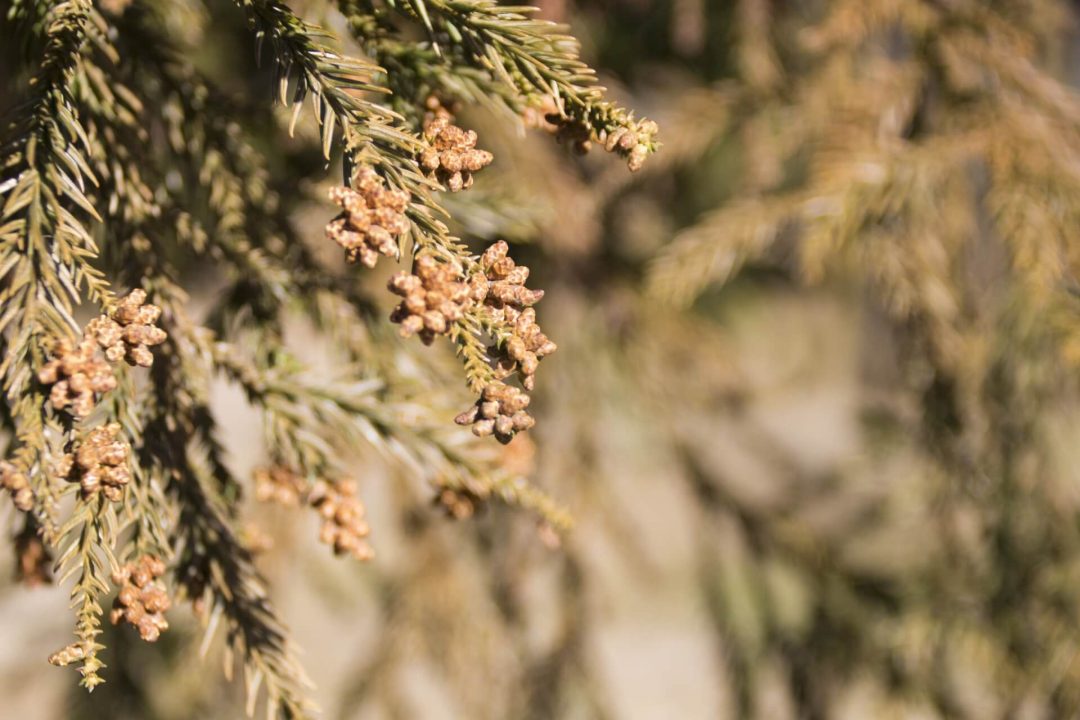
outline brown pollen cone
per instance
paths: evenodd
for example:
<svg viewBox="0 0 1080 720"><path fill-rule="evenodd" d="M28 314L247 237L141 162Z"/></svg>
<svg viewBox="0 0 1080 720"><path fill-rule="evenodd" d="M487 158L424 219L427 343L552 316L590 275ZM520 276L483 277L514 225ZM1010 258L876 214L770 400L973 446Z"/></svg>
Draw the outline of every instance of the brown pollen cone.
<svg viewBox="0 0 1080 720"><path fill-rule="evenodd" d="M53 351L53 358L42 367L38 374L39 383L52 385L49 399L55 409L60 410L70 408L71 414L77 418L86 417L94 408L98 395L113 390L117 384L113 371L107 362L96 356L97 344L93 338L84 337L76 344L67 339L59 341Z"/></svg>
<svg viewBox="0 0 1080 720"><path fill-rule="evenodd" d="M531 401L529 395L515 387L499 382L492 382L485 387L475 405L455 418L455 422L460 425L472 425L472 432L479 437L483 437L494 434L498 441L506 445L512 440L515 434L533 427L535 420L524 411Z"/></svg>
<svg viewBox="0 0 1080 720"><path fill-rule="evenodd" d="M424 256L414 262L414 274L400 272L393 276L387 285L390 291L404 298L390 316L391 321L401 325L400 334L405 338L417 333L425 345L430 345L436 336L448 333L452 323L462 318L465 311L472 301L469 284L462 282L461 270L450 264L437 262L433 258Z"/></svg>
<svg viewBox="0 0 1080 720"><path fill-rule="evenodd" d="M148 642L155 642L169 626L164 614L172 604L166 587L160 579L166 568L165 563L155 556L145 555L115 571L112 578L119 589L109 620L115 625L123 621L135 626L142 639Z"/></svg>
<svg viewBox="0 0 1080 720"><path fill-rule="evenodd" d="M503 241L499 241L488 248L481 257L480 264L487 280L487 291L483 301L492 311L492 318L510 331L510 337L504 341L502 348L492 348L492 355L497 358L496 369L500 378L504 378L516 371L520 374L523 387L527 390L533 390L539 361L557 350L557 346L540 330L533 307L544 295L543 290L531 290L524 286L530 272L528 267L516 264L508 254L508 245Z"/></svg>
<svg viewBox="0 0 1080 720"><path fill-rule="evenodd" d="M349 554L361 561L371 560L375 553L366 539L371 531L366 521L364 505L356 495L356 484L350 481L340 481L333 483L319 481L312 490L309 500L310 504L317 510L323 521L319 536L321 542L331 546L336 555Z"/></svg>
<svg viewBox="0 0 1080 720"><path fill-rule="evenodd" d="M434 99L429 99L429 105L432 109L424 123L423 136L429 145L420 153L418 160L422 168L433 176L451 192L457 192L473 186L473 174L481 170L494 160L492 153L476 148L477 138L475 131L463 129L453 124L451 114Z"/></svg>
<svg viewBox="0 0 1080 720"><path fill-rule="evenodd" d="M303 478L288 468L280 466L256 469L254 475L256 499L261 502L272 502L287 507L298 507L301 503L305 489Z"/></svg>
<svg viewBox="0 0 1080 720"><path fill-rule="evenodd" d="M163 343L167 338L165 331L155 325L162 312L160 307L146 302L147 295L144 290L136 288L123 298L109 315L102 315L89 322L84 333L103 348L107 359L112 362L118 362L122 359L132 366L150 367L154 361L150 347Z"/></svg>
<svg viewBox="0 0 1080 720"><path fill-rule="evenodd" d="M448 516L456 520L463 520L471 517L477 512L485 507L485 499L465 488L454 488L446 487L439 491L434 499L434 503L443 509Z"/></svg>
<svg viewBox="0 0 1080 720"><path fill-rule="evenodd" d="M15 465L8 462L0 462L0 487L8 491L16 508L24 513L33 509L34 495L30 487L26 474L18 470Z"/></svg>
<svg viewBox="0 0 1080 720"><path fill-rule="evenodd" d="M124 489L131 479L128 462L131 447L121 438L121 426L115 422L89 431L71 455L63 456L56 470L57 475L79 483L83 497L87 500L101 491L109 501L118 502L122 499Z"/></svg>
<svg viewBox="0 0 1080 720"><path fill-rule="evenodd" d="M348 263L359 262L370 269L376 265L379 255L395 258L398 254L398 238L408 232L410 224L405 214L410 199L407 192L385 188L383 179L371 167L361 167L354 177L354 187L337 187L330 189L329 198L341 207L343 211L325 227L327 236L345 250Z"/></svg>

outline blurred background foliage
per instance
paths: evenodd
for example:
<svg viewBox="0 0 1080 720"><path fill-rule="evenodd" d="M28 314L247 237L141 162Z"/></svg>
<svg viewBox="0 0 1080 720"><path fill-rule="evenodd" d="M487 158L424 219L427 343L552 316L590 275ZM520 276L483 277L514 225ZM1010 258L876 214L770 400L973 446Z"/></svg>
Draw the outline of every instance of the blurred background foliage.
<svg viewBox="0 0 1080 720"><path fill-rule="evenodd" d="M1080 716L1080 418L1075 384L1080 357L1080 101L1069 87L1080 59L1070 3L1050 0L547 0L543 16L569 23L616 96L660 123L664 148L635 176L599 151L574 162L541 131L515 133L483 107L467 107L463 115L497 159L472 192L447 199L460 231L477 246L505 237L548 294L540 318L560 347L537 388L537 439L515 439L506 455L570 508L577 526L559 542L525 515L478 503L469 519L454 521L436 505L418 506L408 478L367 461L358 469L378 558L365 567L336 562L307 541L309 519L253 507L252 533L268 533L273 546L261 556L329 718L1064 718ZM65 628L47 625L46 603L63 612L63 591L2 589L0 661L10 717L233 718L243 711L242 689L202 672L196 628L180 616L164 652L112 631L109 682L89 697L25 659L33 648L60 645ZM321 253L323 167L314 130L302 128L292 145L262 148L307 242ZM225 2L211 25L170 2L177 33L203 34L201 66L238 91L265 86ZM240 397L221 389L214 404L233 418L225 442L238 469L258 463L259 440ZM221 290L211 268L191 267L207 297ZM335 23L321 2L293 4L319 22ZM289 120L252 113L252 125ZM292 332L299 346L310 331L298 322Z"/></svg>

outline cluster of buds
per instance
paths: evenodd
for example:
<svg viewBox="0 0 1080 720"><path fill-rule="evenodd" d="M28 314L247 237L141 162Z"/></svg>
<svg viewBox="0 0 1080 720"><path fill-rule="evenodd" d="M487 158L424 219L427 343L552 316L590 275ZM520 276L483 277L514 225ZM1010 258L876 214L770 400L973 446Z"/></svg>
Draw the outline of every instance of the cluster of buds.
<svg viewBox="0 0 1080 720"><path fill-rule="evenodd" d="M647 157L656 145L655 137L658 131L658 127L655 121L644 119L640 121L633 121L609 131L602 129L598 135L598 141L602 143L606 151L617 153L626 160L630 171L635 172L641 169Z"/></svg>
<svg viewBox="0 0 1080 720"><path fill-rule="evenodd" d="M487 249L481 257L481 266L487 280L487 291L483 301L492 310L495 322L510 330L511 335L503 344L503 354L497 361L496 370L500 378L506 378L515 371L519 372L525 390L532 390L535 383L535 375L540 359L555 352L558 347L541 330L536 321L536 313L532 306L544 296L543 290L529 290L524 284L529 274L529 267L516 265L513 259L508 256L508 246L504 241L499 241Z"/></svg>
<svg viewBox="0 0 1080 720"><path fill-rule="evenodd" d="M443 509L448 516L456 520L468 519L485 506L484 498L477 494L465 488L453 488L447 487L439 491L435 499L435 504Z"/></svg>
<svg viewBox="0 0 1080 720"><path fill-rule="evenodd" d="M515 387L496 381L486 385L475 405L455 418L455 422L460 425L472 425L472 432L479 437L485 437L493 434L499 442L505 444L510 442L516 433L529 429L535 424L534 419L524 410L530 403L529 395Z"/></svg>
<svg viewBox="0 0 1080 720"><path fill-rule="evenodd" d="M476 148L477 138L475 131L463 129L451 123L453 118L449 111L442 106L436 98L428 98L429 112L424 122L423 136L427 144L418 159L422 168L431 174L452 193L472 187L474 174L494 161L492 153Z"/></svg>
<svg viewBox="0 0 1080 720"><path fill-rule="evenodd" d="M367 561L375 555L365 538L369 535L370 530L365 518L365 510L363 504L357 496L355 483L343 480L333 483L319 481L313 488L309 498L311 505L317 510L323 521L319 537L321 542L331 546L336 555L350 554L358 560Z"/></svg>
<svg viewBox="0 0 1080 720"><path fill-rule="evenodd" d="M37 531L32 524L27 524L24 528L15 538L15 548L17 557L16 576L17 580L28 587L35 587L50 584L52 580L51 573L52 557Z"/></svg>
<svg viewBox="0 0 1080 720"><path fill-rule="evenodd" d="M120 588L110 616L111 623L117 626L122 620L134 626L138 631L142 639L148 642L155 642L168 627L168 623L164 616L171 604L165 585L159 578L164 574L166 568L164 562L159 558L147 555L143 556L133 563L129 563L113 573L112 580Z"/></svg>
<svg viewBox="0 0 1080 720"><path fill-rule="evenodd" d="M58 475L80 484L82 495L87 500L101 491L109 501L119 502L122 498L124 488L130 481L130 473L127 463L130 447L120 436L121 428L116 422L90 430L73 454L64 456L57 471Z"/></svg>
<svg viewBox="0 0 1080 720"><path fill-rule="evenodd" d="M153 364L153 355L149 348L164 342L167 337L165 331L157 327L156 323L162 312L160 307L146 303L147 295L144 290L136 288L123 298L109 314L100 316L88 323L85 334L103 348L107 359L115 363L123 359L130 365L149 367Z"/></svg>
<svg viewBox="0 0 1080 720"><path fill-rule="evenodd" d="M34 496L29 484L26 474L20 471L13 465L3 461L0 465L0 486L11 494L13 503L19 511L27 512L32 509Z"/></svg>
<svg viewBox="0 0 1080 720"><path fill-rule="evenodd" d="M390 315L391 321L401 325L400 334L405 338L417 333L425 345L430 345L436 336L449 332L451 323L462 318L464 312L474 299L474 288L463 282L460 268L448 263L440 263L429 256L416 258L414 265L415 274L399 272L392 277L388 284L390 291L404 298Z"/></svg>
<svg viewBox="0 0 1080 720"><path fill-rule="evenodd" d="M543 290L530 290L523 285L529 276L529 267L519 266L508 254L509 247L505 241L499 241L487 248L479 260L488 281L486 299L495 308L513 307L520 308L534 305L545 295Z"/></svg>
<svg viewBox="0 0 1080 720"><path fill-rule="evenodd" d="M66 339L58 342L54 352L54 357L41 368L37 379L44 384L52 385L49 398L54 408L59 410L69 407L72 414L79 419L87 416L94 408L97 395L110 391L116 387L117 381L109 364L96 355L97 343L92 337L84 336L76 345Z"/></svg>
<svg viewBox="0 0 1080 720"><path fill-rule="evenodd" d="M256 499L261 502L272 502L287 507L296 507L300 505L305 491L304 482L300 476L288 468L281 466L257 469L254 473Z"/></svg>
<svg viewBox="0 0 1080 720"><path fill-rule="evenodd" d="M102 315L90 322L77 343L64 338L58 342L52 353L53 357L38 372L38 382L52 386L49 399L55 410L70 408L71 414L77 418L84 418L93 410L98 396L115 388L117 381L110 364L97 355L98 346L102 347L108 361L118 362L122 359L133 365L148 367L154 362L150 347L160 344L167 338L166 333L155 325L161 314L161 307L146 303L146 292L137 288L124 297L108 315Z"/></svg>
<svg viewBox="0 0 1080 720"><path fill-rule="evenodd" d="M357 496L355 483L343 480L331 483L321 479L308 490L302 477L287 467L277 466L255 471L256 496L259 501L276 503L288 507L296 507L302 504L308 504L317 511L322 519L319 540L333 547L335 555L350 554L360 560L369 560L375 553L365 539L369 534L369 527L365 520L365 508ZM254 550L259 546L270 547L262 538L253 535L250 539Z"/></svg>
<svg viewBox="0 0 1080 720"><path fill-rule="evenodd" d="M558 348L540 329L537 323L535 310L527 307L518 314L512 326L512 335L504 346L505 355L498 359L496 369L501 377L507 377L516 370L520 374L524 388L531 391L534 387L536 373L540 359L554 352Z"/></svg>
<svg viewBox="0 0 1080 720"><path fill-rule="evenodd" d="M398 253L397 238L409 231L410 225L405 213L410 198L406 191L384 188L384 181L372 168L364 166L359 169L354 178L355 189L347 187L335 187L330 190L329 199L342 207L342 212L326 226L327 236L345 250L347 259L350 263L359 262L369 268L375 267L379 254L389 257L396 257Z"/></svg>

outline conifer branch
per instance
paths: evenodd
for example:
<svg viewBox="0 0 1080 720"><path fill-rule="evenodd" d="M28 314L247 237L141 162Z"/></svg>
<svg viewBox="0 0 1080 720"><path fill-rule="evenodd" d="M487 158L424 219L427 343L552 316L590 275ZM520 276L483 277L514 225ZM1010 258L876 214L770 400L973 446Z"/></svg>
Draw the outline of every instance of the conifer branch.
<svg viewBox="0 0 1080 720"><path fill-rule="evenodd" d="M212 314L211 324L222 329L234 315L272 325L278 310L289 299L308 296L300 286L321 280L323 274L308 254L285 215L287 209L269 186L265 163L243 135L235 119L235 109L157 30L158 20L149 9L139 6L128 11L118 22L118 44L139 70L130 74L131 90L117 73L84 60L86 73L97 78L83 100L97 125L113 139L114 162L100 167L109 208L120 208L129 231L141 236L165 233L173 235L197 254L207 254L223 265L234 281L234 291L226 294ZM152 154L145 151L147 127L163 132L168 142ZM165 176L169 171L180 174L181 187L165 188ZM125 111L117 113L102 112L117 106Z"/></svg>
<svg viewBox="0 0 1080 720"><path fill-rule="evenodd" d="M401 117L386 111L378 118L369 115L363 102L352 93L358 90L370 90L377 86L356 85L333 68L349 66L349 61L316 42L317 31L291 15L287 8L269 0L243 3L259 38L266 36L276 40L286 59L278 68L285 88L292 66L297 66L300 80L293 98L296 111L308 92L313 92L316 99L317 119L323 130L324 153L329 152L335 119L345 135L346 183L354 181L351 168L365 163L381 172L391 191L403 191L411 200L405 212L414 229L413 238L418 254L430 255L459 268L467 278L477 273L478 260L459 239L452 237L441 218L446 212L430 197L434 182L420 173L416 160L423 147L418 138L389 124L401 125ZM474 352L474 343L458 345L466 361L466 374L471 386L480 386L483 379L480 359ZM478 324L477 309L468 309L463 319L454 321L455 333L474 332ZM369 123L364 131L354 129L365 121Z"/></svg>
<svg viewBox="0 0 1080 720"><path fill-rule="evenodd" d="M268 428L274 429L268 441L271 446L276 447L283 456L288 455L296 467L304 469L311 476L316 476L326 468L329 449L324 438L336 432L342 426L355 425L356 421L336 417L334 422L325 421L314 428L305 429L299 418L289 415L289 409L302 413L306 402L321 402L309 393L296 398L295 393L286 393L293 401L286 406L277 401L264 403L269 411L276 408L278 412L269 412ZM200 148L210 152L223 151L219 158L234 158L241 163L251 163L244 157L251 151L242 145L238 145L234 133L228 133L211 125L212 119L203 124L185 124L186 139L176 144L176 148L200 153L191 157L201 158ZM377 429L369 427L362 435L369 438L383 438L377 443L377 447L395 446L399 441L393 438L408 434L408 429L399 423L387 427L385 418L375 417L375 423L384 423ZM238 197L235 203L236 211L226 214L236 216L246 211L264 212L249 194L242 199ZM199 82L190 78L183 80L177 77L174 69L155 66L167 78L173 78L178 88L184 82ZM228 168L216 160L214 177L220 179L223 173L227 179L231 176ZM214 233L214 245L228 241L229 232ZM199 96L207 97L207 90L203 87L192 92L184 92L183 97ZM291 285L286 289L290 296L305 295L296 287ZM182 115L197 114L197 108L184 105ZM314 278L310 270L297 276L296 282L304 282L305 277ZM267 348L263 353L267 356L281 357L280 352L272 351ZM336 387L333 391L343 397L345 393L341 387ZM489 379L492 371L484 365L483 371ZM414 458L410 463L414 471L419 465ZM270 337L264 337L260 344L265 344L272 341ZM375 411L375 406L365 406L368 413ZM232 221L234 226L251 224ZM344 287L338 287L336 292L344 292ZM227 192L210 194L228 195ZM354 410L362 406L353 404ZM273 219L266 215L266 222ZM370 417L363 422L372 422ZM289 277L282 271L282 277ZM130 184L121 182L121 186Z"/></svg>
<svg viewBox="0 0 1080 720"><path fill-rule="evenodd" d="M256 52L260 57L265 40L269 40L276 63L279 102L295 107L311 96L317 122L322 130L323 153L329 159L335 129L343 134L347 145L365 141L382 142L391 146L408 146L411 138L388 127L395 119L393 114L381 106L364 99L363 93L383 92L382 88L369 81L378 69L365 60L340 55L322 42L332 36L296 17L286 5L275 0L241 0L240 5L255 32ZM294 86L290 94L290 80Z"/></svg>
<svg viewBox="0 0 1080 720"><path fill-rule="evenodd" d="M265 685L269 716L285 719L312 717L312 705L305 695L309 682L295 655L286 630L269 601L268 593L247 549L238 540L230 524L239 486L221 461L210 416L201 410L204 390L197 386L205 375L205 358L180 310L172 301L176 292L163 277L154 286L164 306L163 325L168 328L171 346L167 361L154 364L155 396L145 435L153 440L144 444L144 454L160 472L170 477L168 492L180 507L172 541L177 560L175 575L207 625L207 641L211 637L220 619L224 619L228 645L243 661L249 709L254 707L261 685Z"/></svg>
<svg viewBox="0 0 1080 720"><path fill-rule="evenodd" d="M345 184L352 183L352 168L366 163L380 171L391 189L405 191L412 199L405 213L415 228L414 240L418 248L469 269L475 265L475 259L458 239L451 236L442 219L446 214L430 194L438 186L420 173L415 159L423 147L416 136L400 128L402 117L357 97L356 92L379 90L378 86L356 80L357 76L367 78L378 69L341 56L319 42L320 31L300 21L284 6L272 0L247 0L242 4L256 30L257 38L268 37L280 45L279 80L287 81L294 66L299 78L292 100L295 113L309 92L315 98L317 121L322 129L324 152L328 153L335 124L340 127L345 139ZM288 94L282 93L282 103L288 101Z"/></svg>
<svg viewBox="0 0 1080 720"><path fill-rule="evenodd" d="M436 47L429 43L403 38L392 21L391 11L377 7L368 0L339 0L338 5L347 21L352 35L376 61L383 70L395 110L418 125L421 119L419 115L424 102L431 95L483 105L516 119L525 108L525 100L515 88L494 77L486 68L478 68L471 64L460 47Z"/></svg>
<svg viewBox="0 0 1080 720"><path fill-rule="evenodd" d="M392 13L422 26L431 42L419 43L400 39L385 10L370 0L337 0L355 36L387 70L392 89L417 105L431 94L484 104L497 110L519 115L527 108L550 113L564 135L574 138L583 150L591 139L627 159L631 170L640 169L646 158L658 149L655 123L635 120L632 113L604 98L606 90L597 83L595 72L579 58L580 46L560 25L532 18L535 7L504 7L488 0L409 0L386 3ZM416 111L403 105L402 112L412 117Z"/></svg>
<svg viewBox="0 0 1080 720"><path fill-rule="evenodd" d="M291 105L295 115L310 94L316 121L321 129L324 153L328 158L336 129L343 137L346 157L345 180L351 182L352 168L361 163L371 164L384 174L391 186L407 191L414 200L410 214L421 234L433 233L437 237L446 233L437 218L446 215L431 197L430 192L435 186L419 173L414 159L422 147L416 136L400 127L402 119L390 110L364 99L363 93L386 91L371 81L372 76L380 70L367 62L341 55L323 43L326 33L301 21L284 5L274 0L243 0L240 4L255 30L258 48L268 38L276 50L279 98L282 104ZM296 78L290 95L290 78Z"/></svg>
<svg viewBox="0 0 1080 720"><path fill-rule="evenodd" d="M307 679L237 527L244 485L230 468L209 397L215 372L238 385L263 417L274 458L312 480L339 477L344 461L358 445L370 448L440 497L488 498L528 509L556 529L570 526L568 513L523 476L529 472L451 423L472 424L472 435L494 434L503 443L535 422L524 410L531 398L505 381L513 375L530 391L539 360L556 349L538 327L533 306L544 293L524 286L530 269L516 265L501 242L480 257L449 231L437 191L468 188L472 174L492 161L473 134L439 116L440 125L418 111L427 91L488 104L517 115L553 96L559 121L639 161L655 149L654 128L608 101L570 39L524 10L482 2L413 2L365 23L373 8L341 4L363 46L384 66L337 51L333 35L300 19L282 0L237 0L260 50L273 57L279 101L293 108L293 125L310 98L319 137L311 139L326 160L342 151L346 185L385 184L391 202L370 208L395 229L383 255L413 257L413 270L439 282L401 305L418 319L417 300L440 305L438 289L455 292L439 324L428 307L424 339L447 334L457 346L470 389L483 396L462 414L451 393L432 393L432 381L445 379L435 361L410 362L353 278L326 269L300 236L292 214L306 197L302 182L280 182L264 159L251 119L185 57L190 50L169 32L174 10L142 0L98 6L88 0L15 1L7 13L26 40L16 79L32 78L0 141L0 369L3 380L3 425L12 435L1 488L27 516L20 539L41 549L20 559L43 567L54 550L61 582L71 582L76 641L49 658L55 665L82 664L82 686L101 684L102 599L117 586L111 621L131 623L149 643L168 627L169 588L161 579L167 569L207 623L207 640L224 624L228 654L242 665L250 710L264 698L271 717L311 717ZM297 308L342 347L350 362L344 379L317 378L292 357L285 343L285 320ZM192 254L212 259L230 284L200 325L185 313L189 299L176 280ZM359 502L329 502L326 495L311 504L362 538ZM403 24L420 19L431 43L399 36L389 17ZM80 327L75 307L87 299L105 313ZM122 361L149 369L148 382L119 365ZM133 290L122 300L114 297L110 282Z"/></svg>
<svg viewBox="0 0 1080 720"><path fill-rule="evenodd" d="M99 599L110 591L109 573L118 566L112 552L116 535L116 519L110 503L101 495L88 500L78 499L73 513L59 532L63 550L55 562L60 571L59 583L63 583L73 575L79 575L71 591L71 604L76 612L76 642L52 656L49 661L60 666L75 662L80 663L81 685L91 691L105 681L98 672L105 667L96 654L105 647L96 640L101 633L101 617L104 613ZM102 553L106 556L103 562Z"/></svg>
<svg viewBox="0 0 1080 720"><path fill-rule="evenodd" d="M217 342L209 349L219 369L244 389L250 401L266 414L267 444L275 449L278 459L310 479L326 477L328 472L340 472L332 459L341 456L342 450L366 444L401 466L412 475L423 477L433 486L479 488L510 504L534 511L557 528L564 529L570 525L569 514L551 498L523 478L501 475L461 432L447 431L444 421L428 417L421 403L386 397L380 380L327 384L306 376L297 364L288 360L282 350L272 354L280 363L272 368L260 368L227 343Z"/></svg>
<svg viewBox="0 0 1080 720"><path fill-rule="evenodd" d="M43 364L46 342L73 336L78 328L72 316L72 305L79 302L80 288L106 309L113 300L106 279L89 263L98 250L78 214L99 218L84 190L95 179L86 160L91 146L75 109L71 83L87 35L91 4L82 0L71 0L50 6L43 20L44 44L41 65L31 84L30 96L14 109L0 148L0 300L5 310L0 317L0 348L4 357L0 367L17 443L11 459L17 468L31 478L35 495L34 514L50 540L55 534L55 493L42 457L46 447L46 428L61 429L34 377Z"/></svg>
<svg viewBox="0 0 1080 720"><path fill-rule="evenodd" d="M543 107L547 97L553 98L559 115L585 130L594 142L607 143L609 138L633 134L635 143L609 147L630 160L634 150L640 158L631 162L631 169L637 169L645 157L658 149L654 128L634 119L632 113L604 98L605 89L597 83L595 71L580 59L580 44L559 25L531 17L536 8L502 6L491 0L406 0L400 3L387 3L403 15L424 25L433 35L435 49L441 41L460 49L462 57L479 71L485 72L523 100L525 105Z"/></svg>

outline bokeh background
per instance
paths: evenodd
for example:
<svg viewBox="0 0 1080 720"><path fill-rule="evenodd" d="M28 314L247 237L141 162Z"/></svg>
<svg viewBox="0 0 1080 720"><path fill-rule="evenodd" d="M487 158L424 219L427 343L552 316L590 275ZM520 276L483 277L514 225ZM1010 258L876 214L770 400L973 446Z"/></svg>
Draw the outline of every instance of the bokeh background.
<svg viewBox="0 0 1080 720"><path fill-rule="evenodd" d="M538 380L536 432L509 445L508 457L572 510L576 527L557 540L525 512L493 505L459 521L417 499L411 479L367 456L355 464L378 556L366 566L333 559L314 540L316 518L251 505L252 537L269 540L259 560L301 649L326 718L804 719L949 718L1037 720L1080 717L1080 416L1075 386L1080 358L1080 103L1071 89L1080 61L1071 3L1048 0L547 0L541 14L569 25L615 95L660 124L664 149L635 176L603 151L579 158L541 130L526 131L479 107L462 113L497 158L470 192L448 199L462 235L478 243L505 237L546 293L539 319L560 348ZM65 589L17 587L9 551L0 552L0 718L240 718L244 691L221 674L220 638L200 660L200 631L184 608L171 612L175 628L154 647L109 629L107 683L88 697L44 658L68 641ZM198 61L238 92L262 83L228 2L219 4ZM233 468L243 477L262 460L258 422L239 394L221 385L215 395ZM316 199L329 181L301 132L295 143L263 149L274 166L304 178ZM314 249L321 246L327 206L301 203L295 217ZM212 272L192 267L196 311L220 289ZM298 322L292 338L316 365L331 356ZM313 2L312 18L333 26L340 21Z"/></svg>

